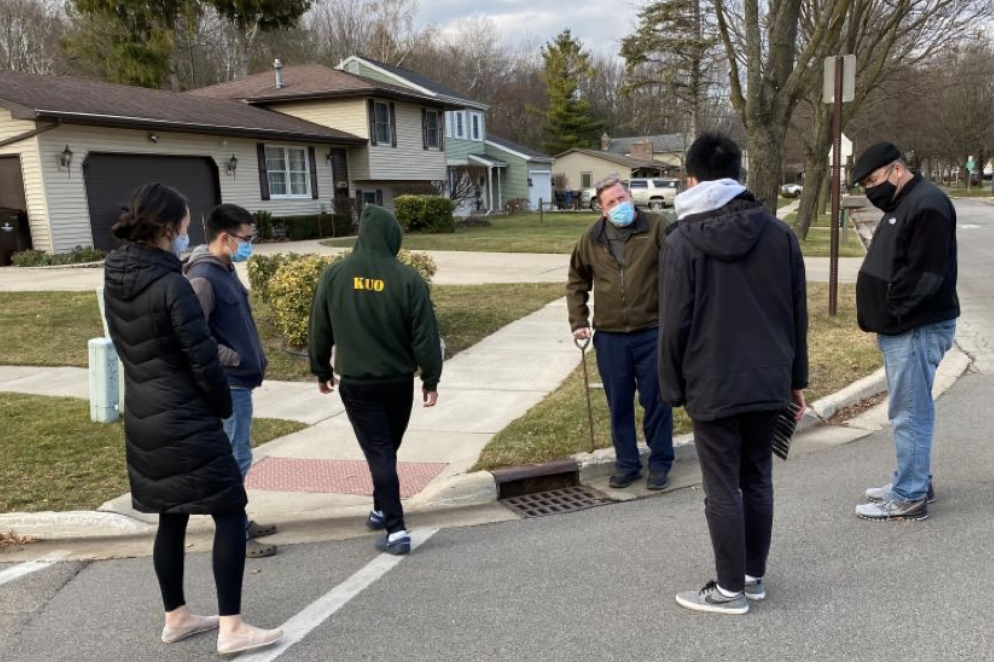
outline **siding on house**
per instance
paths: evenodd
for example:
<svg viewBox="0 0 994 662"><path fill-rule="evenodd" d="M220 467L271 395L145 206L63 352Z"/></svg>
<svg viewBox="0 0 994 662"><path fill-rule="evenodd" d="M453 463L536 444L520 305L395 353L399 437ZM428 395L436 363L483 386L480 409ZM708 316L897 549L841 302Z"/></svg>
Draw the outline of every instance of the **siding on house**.
<svg viewBox="0 0 994 662"><path fill-rule="evenodd" d="M554 165L551 169L555 175L564 174L567 182L575 192L581 189L581 172L592 172L591 183L595 182L611 174L618 174L621 179L630 179L631 169L624 165L579 152L571 152L564 155L556 157Z"/></svg>
<svg viewBox="0 0 994 662"><path fill-rule="evenodd" d="M540 164L546 167L532 166L530 161L493 145L486 144L486 155L507 162L509 167L500 169L500 186L497 186L496 173L494 177L495 205L497 204L497 196L499 193L501 209L510 199L529 199L528 174L530 166L534 169L549 169L552 165Z"/></svg>
<svg viewBox="0 0 994 662"><path fill-rule="evenodd" d="M426 181L444 180L446 176L445 152L436 149L428 150L423 149L422 126L422 105L395 101L397 146L383 145L353 147L349 149L349 164L351 180L391 181ZM275 104L268 106L273 110L295 116L315 123L334 128L369 139L369 124L367 108L367 98L343 100L325 100L303 103Z"/></svg>
<svg viewBox="0 0 994 662"><path fill-rule="evenodd" d="M318 213L323 205L328 206L333 194L333 176L325 155L328 151L328 145L315 145L315 151L319 198L261 200L256 144L260 141L238 138L222 138L192 134L158 132L158 144L148 140L148 131L76 126L64 126L37 137L41 154L48 212L40 221L51 229L52 246L35 246L57 252L68 251L78 245L93 245L82 165L90 152L154 155L211 157L217 165L222 201L240 205L252 212L266 210L277 216L301 215ZM62 151L67 143L74 154L71 175L57 165L56 154ZM226 165L232 154L238 159L238 168L232 176L227 173ZM303 143L276 141L266 144L308 147Z"/></svg>
<svg viewBox="0 0 994 662"><path fill-rule="evenodd" d="M42 155L39 149L39 135L0 148L0 155L18 155L20 162L25 196L33 244L34 249L49 251L53 248L47 222L48 212L42 162ZM4 108L0 108L0 141L34 130L36 126L36 122L13 119L10 112ZM54 151L50 156L52 168L57 168L56 156ZM64 147L64 143L57 151L61 152ZM58 129L49 132L58 133Z"/></svg>

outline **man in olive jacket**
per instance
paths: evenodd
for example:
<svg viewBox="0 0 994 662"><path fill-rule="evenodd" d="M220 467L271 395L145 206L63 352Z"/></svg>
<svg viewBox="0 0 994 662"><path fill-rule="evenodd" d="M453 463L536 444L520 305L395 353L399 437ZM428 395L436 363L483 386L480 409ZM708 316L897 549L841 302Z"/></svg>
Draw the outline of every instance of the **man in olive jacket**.
<svg viewBox="0 0 994 662"><path fill-rule="evenodd" d="M657 276L659 249L664 239L665 221L635 209L631 194L615 175L597 183L596 192L605 215L594 223L578 242L571 256L567 294L569 320L575 341L591 338L589 299L592 290L596 298L593 314L593 339L598 366L610 411L612 438L616 455L615 472L610 479L611 488L626 488L641 476L641 461L636 439L634 401L636 388L644 411L643 430L649 449L647 489L664 490L674 460L671 408L661 403L656 369L659 321Z"/></svg>
<svg viewBox="0 0 994 662"><path fill-rule="evenodd" d="M387 534L375 541L377 549L396 555L410 552L410 539L404 524L397 470L397 453L411 416L414 373L420 368L423 400L426 407L435 406L442 365L440 338L427 284L418 272L396 260L402 241L402 230L395 217L381 207L367 204L362 211L358 237L353 254L330 266L321 276L314 299L310 322L309 349L311 372L317 376L320 392L329 394L336 383L334 373L339 374L341 398L372 475L374 506L366 521L369 529L385 529ZM330 363L332 348L336 348L334 371Z"/></svg>

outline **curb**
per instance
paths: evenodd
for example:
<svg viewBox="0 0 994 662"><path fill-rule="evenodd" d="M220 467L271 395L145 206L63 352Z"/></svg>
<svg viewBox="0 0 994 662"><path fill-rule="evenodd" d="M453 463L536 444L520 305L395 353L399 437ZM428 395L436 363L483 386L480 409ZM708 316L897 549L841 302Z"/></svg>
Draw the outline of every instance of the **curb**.
<svg viewBox="0 0 994 662"><path fill-rule="evenodd" d="M71 540L101 538L125 539L153 535L158 525L120 513L100 511L78 511L60 512L45 512L0 514L0 532L13 530L20 535L46 540ZM411 514L443 514L476 508L497 502L498 490L494 475L488 471L478 471L473 473L454 475L440 482L429 484L424 490L407 501L404 509ZM857 403L886 390L885 369L881 369L809 405L804 417L797 427L799 433L823 424L840 409ZM949 389L971 364L971 359L954 344L936 375L933 395L937 396ZM579 453L570 457L579 465L581 484L589 484L593 479L603 477L605 467L614 463L613 448L602 448L590 453ZM354 513L350 512L300 518L277 522L288 529L317 524L350 527L367 511L364 505ZM680 462L696 459L693 435L689 433L674 437L675 461ZM191 521L191 532L211 527L206 517L202 528ZM648 449L642 449L643 461L648 455Z"/></svg>

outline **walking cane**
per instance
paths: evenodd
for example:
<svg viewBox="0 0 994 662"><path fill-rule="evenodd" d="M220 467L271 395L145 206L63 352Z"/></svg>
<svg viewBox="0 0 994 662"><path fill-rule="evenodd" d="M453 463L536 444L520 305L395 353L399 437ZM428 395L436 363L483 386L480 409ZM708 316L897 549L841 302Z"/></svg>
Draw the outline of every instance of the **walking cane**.
<svg viewBox="0 0 994 662"><path fill-rule="evenodd" d="M581 350L585 391L585 393L588 415L590 438L590 452L593 453L595 449L594 429L594 425L590 395L590 387L586 359L586 349L589 345L591 339L588 337L581 343L578 338L574 338L574 343Z"/></svg>

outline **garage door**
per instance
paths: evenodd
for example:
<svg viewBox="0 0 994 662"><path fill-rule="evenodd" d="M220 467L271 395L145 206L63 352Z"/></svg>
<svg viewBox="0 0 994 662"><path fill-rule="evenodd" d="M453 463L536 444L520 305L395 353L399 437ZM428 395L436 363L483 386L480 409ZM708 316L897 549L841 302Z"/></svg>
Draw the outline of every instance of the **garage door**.
<svg viewBox="0 0 994 662"><path fill-rule="evenodd" d="M160 182L176 188L188 199L191 215L190 233L191 245L204 243L203 219L220 200L217 166L209 157L160 156L89 153L83 167L94 247L105 250L113 249L119 242L113 238L110 229L130 204L131 193L137 188L150 182Z"/></svg>

